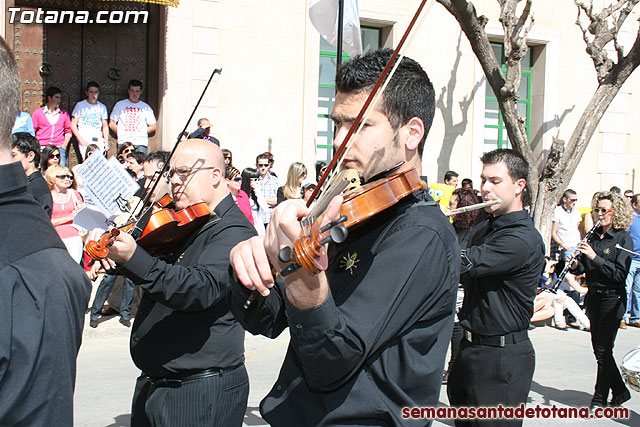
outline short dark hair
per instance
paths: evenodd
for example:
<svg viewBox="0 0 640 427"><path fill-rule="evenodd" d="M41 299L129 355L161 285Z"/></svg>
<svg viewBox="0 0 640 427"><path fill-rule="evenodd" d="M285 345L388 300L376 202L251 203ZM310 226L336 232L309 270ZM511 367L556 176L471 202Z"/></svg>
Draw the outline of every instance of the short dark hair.
<svg viewBox="0 0 640 427"><path fill-rule="evenodd" d="M464 178L461 182L461 187L465 187L467 185L471 185L469 186L473 187L473 183L471 179L467 178Z"/></svg>
<svg viewBox="0 0 640 427"><path fill-rule="evenodd" d="M133 79L128 82L127 90L133 86L137 87L141 87L142 89L142 83L141 81L136 79Z"/></svg>
<svg viewBox="0 0 640 427"><path fill-rule="evenodd" d="M633 196L634 193L633 190L629 189L624 191L624 195L627 197ZM627 194L630 193L630 195Z"/></svg>
<svg viewBox="0 0 640 427"><path fill-rule="evenodd" d="M3 76L0 80L0 110L0 146L8 148L11 142L10 136L16 118L20 110L21 98L21 81L19 76L17 66L12 51L4 39L0 36L0 76Z"/></svg>
<svg viewBox="0 0 640 427"><path fill-rule="evenodd" d="M431 126L435 112L435 91L427 74L415 60L404 57L383 93L382 102L382 111L388 119L394 132L407 123L414 117L420 118L424 124L425 132L423 138L418 145L418 154L422 156L425 140ZM338 68L336 76L336 88L339 93L354 94L371 91L387 63L392 56L393 50L388 48L368 52L363 55L358 55Z"/></svg>
<svg viewBox="0 0 640 427"><path fill-rule="evenodd" d="M158 161L156 162L166 163L166 159L167 157L166 152L162 151L155 151L150 153L144 158L143 163L151 162Z"/></svg>
<svg viewBox="0 0 640 427"><path fill-rule="evenodd" d="M86 89L84 90L89 90L89 88L94 87L98 89L99 89L99 84L97 82L93 81L89 81L86 86Z"/></svg>
<svg viewBox="0 0 640 427"><path fill-rule="evenodd" d="M85 159L89 156L95 151L99 149L99 146L96 144L89 144L86 146L85 155Z"/></svg>
<svg viewBox="0 0 640 427"><path fill-rule="evenodd" d="M520 179L524 179L526 182L525 188L522 194L522 202L524 207L530 205L529 185L528 183L529 165L523 155L512 149L497 149L484 154L481 158L482 165L489 165L501 163L504 163L507 167L509 175L514 182Z"/></svg>
<svg viewBox="0 0 640 427"><path fill-rule="evenodd" d="M53 86L51 86L47 88L46 93L46 98L52 97L58 94L61 94L61 90L57 87Z"/></svg>
<svg viewBox="0 0 640 427"><path fill-rule="evenodd" d="M621 194L621 190L620 188L616 186L612 186L609 191L613 193Z"/></svg>
<svg viewBox="0 0 640 427"><path fill-rule="evenodd" d="M631 202L633 204L638 204L640 200L640 193L638 194L636 194L632 197Z"/></svg>
<svg viewBox="0 0 640 427"><path fill-rule="evenodd" d="M200 118L197 122L197 126L201 126L202 122L206 120L206 121L210 122L209 119L205 118Z"/></svg>
<svg viewBox="0 0 640 427"><path fill-rule="evenodd" d="M256 158L256 164L258 164L258 161L261 159L265 159L269 162L270 161L269 156L263 153L264 154L259 154Z"/></svg>
<svg viewBox="0 0 640 427"><path fill-rule="evenodd" d="M40 143L34 136L29 133L25 132L17 132L12 135L13 142L12 143L12 148L17 148L23 155L27 156L29 152L33 152L34 154L33 162L36 167L38 167L40 163L41 154L40 153Z"/></svg>
<svg viewBox="0 0 640 427"><path fill-rule="evenodd" d="M454 171L448 170L450 171L445 172L444 176L444 180L445 182L455 177L459 177L459 174Z"/></svg>
<svg viewBox="0 0 640 427"><path fill-rule="evenodd" d="M146 156L146 154L138 151L134 151L132 152L127 154L125 158L126 159L133 157L136 161L137 163L141 165L144 161Z"/></svg>

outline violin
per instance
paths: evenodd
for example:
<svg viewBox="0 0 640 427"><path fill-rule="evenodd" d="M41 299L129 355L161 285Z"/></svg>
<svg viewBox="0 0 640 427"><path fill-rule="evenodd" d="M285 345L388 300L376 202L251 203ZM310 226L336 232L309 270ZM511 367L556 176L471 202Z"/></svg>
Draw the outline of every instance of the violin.
<svg viewBox="0 0 640 427"><path fill-rule="evenodd" d="M315 218L304 234L293 243L293 247L284 247L277 256L282 263L291 263L279 274L286 276L301 268L311 274L316 274L328 268L326 252L324 248L325 244L330 242L341 243L347 238L348 229L356 226L388 208L409 195L419 190L426 190L427 184L421 179L416 170L413 168L372 182L363 186L358 190L346 194L340 208L340 218L320 227L323 215Z"/></svg>

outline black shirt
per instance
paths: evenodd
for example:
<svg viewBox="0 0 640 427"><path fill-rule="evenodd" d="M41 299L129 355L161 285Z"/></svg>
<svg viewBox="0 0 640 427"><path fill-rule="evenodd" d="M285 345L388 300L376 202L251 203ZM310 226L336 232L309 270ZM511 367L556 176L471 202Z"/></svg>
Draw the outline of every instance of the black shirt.
<svg viewBox="0 0 640 427"><path fill-rule="evenodd" d="M602 227L598 227L590 237L588 242L596 253L597 255L592 261L585 255L581 253L578 257L578 267L571 272L578 274L586 273L586 281L589 289L617 289L624 290L626 278L630 267L633 255L625 251L616 248L617 244L629 250L633 250L633 242L628 232L612 228L602 235Z"/></svg>
<svg viewBox="0 0 640 427"><path fill-rule="evenodd" d="M304 310L297 309L284 297L284 286L279 280L268 298L255 301L247 310L241 309L249 291L239 285L233 285L233 310L248 331L274 337L288 326L292 338L276 384L259 406L264 419L274 426L367 425L398 425L407 422L400 417L404 406L437 406L445 356L451 335L459 269L459 251L453 228L436 205L413 204L418 200L411 195L400 202L350 230L347 240L341 244L329 246L329 268L326 272L330 290L328 298L319 306Z"/></svg>
<svg viewBox="0 0 640 427"><path fill-rule="evenodd" d="M0 425L33 426L69 426L73 424L73 395L76 373L76 357L80 346L85 312L91 291L91 284L81 267L73 261L44 211L27 190L27 179L21 164L16 162L8 165L0 165L0 216L2 223L0 230L0 331Z"/></svg>
<svg viewBox="0 0 640 427"><path fill-rule="evenodd" d="M539 277L543 270L545 249L541 236L534 226L528 213L523 210L502 215L496 218L491 216L473 227L470 233L471 237L471 245L462 251L461 281L465 290L463 305L458 315L462 327L476 334L492 336L501 335L526 329L533 314L533 306Z"/></svg>
<svg viewBox="0 0 640 427"><path fill-rule="evenodd" d="M50 218L52 213L53 203L51 191L48 185L40 172L41 171L36 171L28 176L28 181L27 186L28 190L42 207Z"/></svg>
<svg viewBox="0 0 640 427"><path fill-rule="evenodd" d="M152 257L138 246L133 256L121 270L123 274L142 287L144 292L133 326L130 345L132 358L137 367L150 376L164 378L177 373L235 366L244 361L244 331L229 311L227 299L229 295L229 252L238 243L255 235L255 230L229 194L214 209L215 217L199 230L192 242L183 243L186 248L176 248L175 254L168 254L164 260Z"/></svg>

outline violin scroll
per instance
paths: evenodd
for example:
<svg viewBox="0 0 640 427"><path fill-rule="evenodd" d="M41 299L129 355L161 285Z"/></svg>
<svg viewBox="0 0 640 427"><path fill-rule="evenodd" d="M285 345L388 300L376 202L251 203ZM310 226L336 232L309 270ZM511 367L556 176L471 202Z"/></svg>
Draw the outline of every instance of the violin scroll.
<svg viewBox="0 0 640 427"><path fill-rule="evenodd" d="M118 228L112 228L111 230L103 234L99 241L89 241L85 246L86 251L93 260L99 260L103 259L107 257L109 252L109 248L112 246L120 232Z"/></svg>

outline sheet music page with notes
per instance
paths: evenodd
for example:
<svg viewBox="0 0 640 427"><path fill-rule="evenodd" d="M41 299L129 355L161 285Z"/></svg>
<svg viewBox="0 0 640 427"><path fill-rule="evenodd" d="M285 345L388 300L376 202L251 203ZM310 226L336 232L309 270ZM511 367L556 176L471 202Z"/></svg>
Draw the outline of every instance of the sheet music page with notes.
<svg viewBox="0 0 640 427"><path fill-rule="evenodd" d="M104 214L108 218L114 217L123 213L117 202L118 199L128 200L140 187L118 161L115 156L107 160L101 155L93 155L88 157L77 170L84 182L84 190L88 192L92 200L95 204Z"/></svg>

